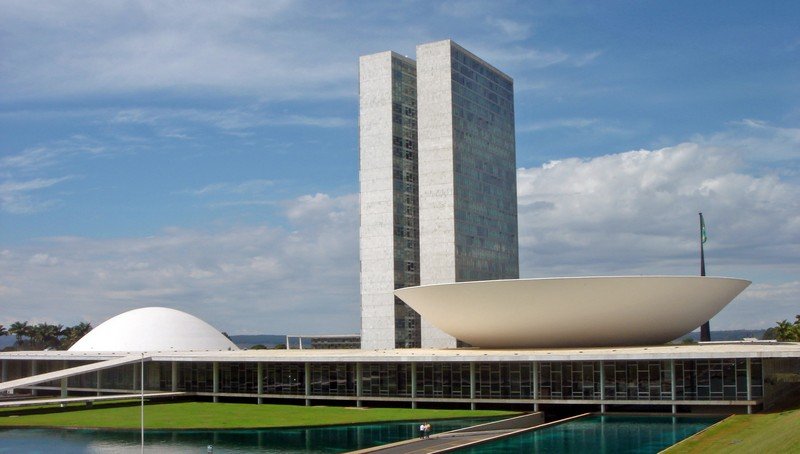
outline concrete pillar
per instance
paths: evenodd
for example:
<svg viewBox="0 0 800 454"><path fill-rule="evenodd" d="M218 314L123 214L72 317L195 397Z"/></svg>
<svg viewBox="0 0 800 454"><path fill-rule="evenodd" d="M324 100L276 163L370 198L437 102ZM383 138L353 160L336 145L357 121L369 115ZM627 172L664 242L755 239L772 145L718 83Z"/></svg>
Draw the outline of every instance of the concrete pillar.
<svg viewBox="0 0 800 454"><path fill-rule="evenodd" d="M411 408L414 409L416 408L417 386L417 362L411 362Z"/></svg>
<svg viewBox="0 0 800 454"><path fill-rule="evenodd" d="M310 394L311 396L311 368L310 363L306 362L304 365L304 387L305 403L306 407L311 405Z"/></svg>
<svg viewBox="0 0 800 454"><path fill-rule="evenodd" d="M361 397L363 396L362 381L362 372L363 366L360 362L356 364L355 378L356 382L356 395L357 397L356 406L361 408L362 404Z"/></svg>
<svg viewBox="0 0 800 454"><path fill-rule="evenodd" d="M96 373L96 395L98 396L102 395L101 388L102 390L102 382L101 378L102 376L102 372L103 371L99 370Z"/></svg>
<svg viewBox="0 0 800 454"><path fill-rule="evenodd" d="M673 403L671 407L672 414L677 414L677 406L674 402L676 401L676 382L675 367L675 363L674 359L669 361L670 367L671 392L671 399Z"/></svg>
<svg viewBox="0 0 800 454"><path fill-rule="evenodd" d="M179 363L176 361L171 361L171 392L177 392L178 388L178 384L179 376L178 371Z"/></svg>
<svg viewBox="0 0 800 454"><path fill-rule="evenodd" d="M259 396L257 399L257 404L263 404L263 398L259 395L263 394L263 363L259 362L257 365L257 393Z"/></svg>
<svg viewBox="0 0 800 454"><path fill-rule="evenodd" d="M751 359L747 357L746 362L746 375L747 397L748 401L752 399L752 386L751 363ZM752 415L753 410L753 406L748 404L747 409L747 413Z"/></svg>
<svg viewBox="0 0 800 454"><path fill-rule="evenodd" d="M605 371L603 361L598 361L599 366L600 370L600 392L601 406L600 406L602 414L606 413L606 407L605 402L606 398L605 391L605 382L606 384L605 375Z"/></svg>
<svg viewBox="0 0 800 454"><path fill-rule="evenodd" d="M538 401L539 397L539 362L533 362L532 367L532 383L533 391L534 407L534 411L539 411L539 405Z"/></svg>
<svg viewBox="0 0 800 454"><path fill-rule="evenodd" d="M476 410L476 405L475 401L476 393L476 385L475 372L476 370L474 361L469 363L470 387L470 410Z"/></svg>
<svg viewBox="0 0 800 454"><path fill-rule="evenodd" d="M31 364L31 376L33 376L37 375L38 371L37 370L37 361L32 359ZM36 389L32 389L31 392L31 396L35 396L38 394Z"/></svg>
<svg viewBox="0 0 800 454"><path fill-rule="evenodd" d="M213 394L214 392L213 400L214 404L218 402L218 398L217 394L219 391L219 362L212 362L213 388Z"/></svg>
<svg viewBox="0 0 800 454"><path fill-rule="evenodd" d="M68 398L68 377L61 378L60 387L60 398ZM62 365L62 369L66 369L68 366L68 362L63 360ZM66 407L66 403L61 403L59 407Z"/></svg>

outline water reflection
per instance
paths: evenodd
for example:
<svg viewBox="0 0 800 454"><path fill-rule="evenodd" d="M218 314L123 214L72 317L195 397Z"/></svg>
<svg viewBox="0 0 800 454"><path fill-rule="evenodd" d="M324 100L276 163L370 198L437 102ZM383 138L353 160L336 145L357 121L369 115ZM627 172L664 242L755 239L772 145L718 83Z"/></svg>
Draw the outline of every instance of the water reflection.
<svg viewBox="0 0 800 454"><path fill-rule="evenodd" d="M145 435L145 452L158 453L205 453L208 445L212 445L215 453L246 453L253 452L278 453L328 453L345 452L416 437L419 422L353 425L316 428L273 429L255 430L207 430L147 431ZM136 452L140 450L140 434L137 430L0 429L0 453L105 453ZM442 432L493 420L497 418L482 418L439 421L433 421L433 433Z"/></svg>
<svg viewBox="0 0 800 454"><path fill-rule="evenodd" d="M536 431L526 433L458 452L469 453L503 453L536 452L582 453L590 452L607 453L656 453L701 430L720 420L720 417L666 416L612 416L590 416Z"/></svg>

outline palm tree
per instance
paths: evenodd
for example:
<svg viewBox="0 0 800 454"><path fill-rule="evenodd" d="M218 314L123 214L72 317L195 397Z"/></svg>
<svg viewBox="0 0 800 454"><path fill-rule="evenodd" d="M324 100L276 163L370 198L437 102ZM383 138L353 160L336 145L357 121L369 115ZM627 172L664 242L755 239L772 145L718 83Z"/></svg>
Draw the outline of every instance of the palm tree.
<svg viewBox="0 0 800 454"><path fill-rule="evenodd" d="M70 327L64 329L64 336L61 342L60 348L66 350L68 349L89 332L92 328L91 324L86 322L82 322L74 326Z"/></svg>
<svg viewBox="0 0 800 454"><path fill-rule="evenodd" d="M52 324L44 323L44 329L43 338L44 348L49 348L51 349L59 347L61 341L61 337L64 333L64 326L60 324Z"/></svg>
<svg viewBox="0 0 800 454"><path fill-rule="evenodd" d="M29 348L34 349L43 349L45 335L46 335L46 323L39 323L39 324L31 326L29 332L28 336L29 342Z"/></svg>
<svg viewBox="0 0 800 454"><path fill-rule="evenodd" d="M90 332L93 328L89 322L80 322L80 323L72 327L73 330L79 338L82 337Z"/></svg>
<svg viewBox="0 0 800 454"><path fill-rule="evenodd" d="M0 336L5 336L9 334L6 328L1 324L0 325Z"/></svg>
<svg viewBox="0 0 800 454"><path fill-rule="evenodd" d="M795 336L794 329L795 325L791 323L786 320L782 320L784 321L777 322L776 330L776 339L779 341L792 341Z"/></svg>
<svg viewBox="0 0 800 454"><path fill-rule="evenodd" d="M10 326L8 330L9 333L15 335L17 344L22 345L24 337L29 337L31 332L32 327L28 325L27 321L23 322L17 321Z"/></svg>

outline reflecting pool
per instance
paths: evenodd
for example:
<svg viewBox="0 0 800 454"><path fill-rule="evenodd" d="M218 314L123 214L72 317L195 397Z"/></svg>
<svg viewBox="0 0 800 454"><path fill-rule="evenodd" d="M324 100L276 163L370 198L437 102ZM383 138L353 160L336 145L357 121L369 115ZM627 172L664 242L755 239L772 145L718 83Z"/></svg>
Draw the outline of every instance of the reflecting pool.
<svg viewBox="0 0 800 454"><path fill-rule="evenodd" d="M329 453L344 452L398 441L416 437L419 422L398 422L394 423L370 424L308 428L248 430L181 430L173 431L159 430L145 431L145 452L156 453L206 453L208 444L212 446L214 453ZM110 453L139 452L141 448L139 430L53 429L0 429L0 453ZM433 434L491 421L499 418L472 418L466 419L431 421Z"/></svg>
<svg viewBox="0 0 800 454"><path fill-rule="evenodd" d="M508 453L531 452L562 453L656 453L698 432L722 419L722 417L670 416L611 416L590 416L539 430L457 451L461 454L474 453Z"/></svg>

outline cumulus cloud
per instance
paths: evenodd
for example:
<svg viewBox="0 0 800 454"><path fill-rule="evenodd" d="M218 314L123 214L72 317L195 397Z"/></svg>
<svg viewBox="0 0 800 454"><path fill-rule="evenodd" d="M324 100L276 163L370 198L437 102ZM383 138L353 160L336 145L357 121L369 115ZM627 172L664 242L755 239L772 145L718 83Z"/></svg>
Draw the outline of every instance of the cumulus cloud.
<svg viewBox="0 0 800 454"><path fill-rule="evenodd" d="M710 239L706 246L709 274L742 277L768 285L798 274L800 268L800 186L771 174L760 176L743 173L747 166L734 152L690 142L657 150L639 150L587 159L573 158L549 162L539 167L518 169L518 180L521 266L524 276L652 274L698 274L698 211L705 214ZM750 308L758 306L765 318L775 318L790 305L796 305L800 295L795 285L782 293L772 293L773 305L769 306L755 297L761 287L755 286L744 294L732 313L723 323L728 327L759 326L740 316Z"/></svg>
<svg viewBox="0 0 800 454"><path fill-rule="evenodd" d="M797 159L800 155L800 128L779 126L755 119L746 119L732 123L730 128L707 137L700 136L693 138L693 142L712 147L723 148L730 151L755 164L776 164L790 167L782 169L786 174L787 169L795 173L795 178L800 170L797 166Z"/></svg>
<svg viewBox="0 0 800 454"><path fill-rule="evenodd" d="M136 307L162 305L188 311L231 333L329 333L357 331L359 320L357 238L357 197L318 194L285 202L285 209L292 221L290 229L265 225L243 226L216 231L170 228L155 236L140 238L97 239L76 237L49 238L27 246L4 250L0 257L0 268L4 281L0 294L3 309L2 324L18 320L50 320L69 324L83 319L98 323L120 312Z"/></svg>

